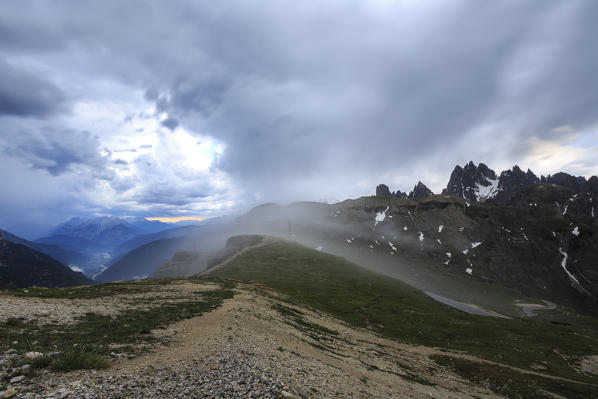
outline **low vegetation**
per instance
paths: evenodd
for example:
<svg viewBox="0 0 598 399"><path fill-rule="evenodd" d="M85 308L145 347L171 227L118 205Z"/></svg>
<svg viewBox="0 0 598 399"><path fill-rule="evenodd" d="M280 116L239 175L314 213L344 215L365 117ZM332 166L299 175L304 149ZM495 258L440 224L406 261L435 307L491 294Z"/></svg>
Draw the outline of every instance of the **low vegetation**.
<svg viewBox="0 0 598 399"><path fill-rule="evenodd" d="M225 267L212 273L218 277L262 284L287 296L289 301L326 312L356 326L364 327L401 342L456 350L499 363L533 371L536 364L543 364L543 373L588 383L598 383L598 378L579 372L578 364L582 357L591 354L598 354L598 335L596 331L524 319L505 319L470 315L442 304L397 280L371 272L337 257L322 253L294 244L283 242L275 243L249 251L231 262ZM290 317L294 319L301 317L286 309Z"/></svg>
<svg viewBox="0 0 598 399"><path fill-rule="evenodd" d="M164 340L151 334L152 330L163 329L178 321L197 316L210 311L221 305L224 300L233 296L233 284L215 279L187 279L191 282L211 282L223 284L210 291L197 291L190 297L173 301L168 297L158 297L148 301L143 301L143 307L126 309L113 316L89 313L78 318L74 324L44 324L17 318L11 318L0 324L0 351L13 349L22 354L29 352L38 352L44 354L33 360L19 359L15 365L28 363L35 367L49 367L54 370L65 371L77 369L102 368L109 366L108 355L129 355L142 351ZM9 293L23 296L71 299L90 299L112 295L120 295L133 293L150 292L158 287L179 281L161 279L73 288L16 290Z"/></svg>

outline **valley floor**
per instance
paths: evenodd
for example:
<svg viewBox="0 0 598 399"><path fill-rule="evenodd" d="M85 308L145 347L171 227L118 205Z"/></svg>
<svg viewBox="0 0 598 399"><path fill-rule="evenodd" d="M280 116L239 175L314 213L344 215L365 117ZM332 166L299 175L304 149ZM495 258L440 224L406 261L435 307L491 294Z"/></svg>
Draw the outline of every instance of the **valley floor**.
<svg viewBox="0 0 598 399"><path fill-rule="evenodd" d="M477 361L481 360L457 353L427 347L402 344L381 337L365 329L354 328L336 319L304 307L289 304L284 298L260 286L237 284L234 297L224 300L221 306L207 313L175 323L165 329L152 330L152 334L171 339L169 343L159 345L133 359L119 358L110 368L103 370L85 370L63 373L45 371L13 385L17 393L14 397L33 398L186 398L196 397L225 398L239 397L280 398L382 398L399 397L422 398L481 398L498 397L490 389L462 378L447 367L441 366L430 357L446 355ZM214 283L194 284L184 285L200 291L214 289ZM17 302L31 301L24 298L11 298L14 308L18 308Z"/></svg>

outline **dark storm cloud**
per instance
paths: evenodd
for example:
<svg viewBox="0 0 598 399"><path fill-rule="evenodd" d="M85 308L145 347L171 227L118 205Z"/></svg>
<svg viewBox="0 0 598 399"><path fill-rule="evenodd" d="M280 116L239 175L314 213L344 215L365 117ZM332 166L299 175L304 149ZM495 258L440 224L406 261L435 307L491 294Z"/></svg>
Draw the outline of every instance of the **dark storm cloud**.
<svg viewBox="0 0 598 399"><path fill-rule="evenodd" d="M112 175L109 171L105 171L106 159L101 153L100 144L97 137L86 131L58 130L47 128L42 131L23 131L18 133L11 142L0 142L6 155L12 156L23 159L34 168L46 170L51 174L56 176L68 171L77 166L85 166L95 170L95 176L103 180L109 180Z"/></svg>
<svg viewBox="0 0 598 399"><path fill-rule="evenodd" d="M172 131L176 129L180 123L174 118L169 117L162 121L161 124L167 128Z"/></svg>
<svg viewBox="0 0 598 399"><path fill-rule="evenodd" d="M32 73L19 69L7 63L3 62L0 54L0 116L5 115L27 117L44 117L67 109L67 104L65 96L63 92L52 84L44 80Z"/></svg>
<svg viewBox="0 0 598 399"><path fill-rule="evenodd" d="M110 186L136 204L185 207L186 203L226 195L209 182L225 172L238 196L258 194L262 200L312 199L334 194L338 199L371 193L380 178L392 178L394 189L408 190L425 175L445 184L453 165L474 159L490 165L518 162L533 150L531 137L555 141L574 136L556 128L569 125L577 134L597 127L598 82L594 70L598 62L598 23L598 1L516 1L486 2L473 1L375 2L342 1L310 2L251 1L243 2L182 1L165 4L157 1L49 2L11 2L4 4L0 24L0 75L0 101L0 116L42 118L57 131L61 131L60 111L66 109L73 97L82 102L106 95L93 92L95 82L115 82L141 94L140 98L155 107L127 110L127 122L158 120L175 134L184 129L201 137L210 136L223 144L224 152L216 158L210 174L178 180L178 158L161 164L151 157L128 159L129 167L142 169L145 179L113 179ZM92 130L94 134L66 141L54 132L23 135L9 150L32 166L58 175L81 164L96 170L91 178L107 167L100 153L102 135L113 134L86 128L84 119L75 131ZM149 127L132 126L136 132L147 132ZM0 132L0 139L10 142L6 132ZM47 76L32 71L49 70Z"/></svg>

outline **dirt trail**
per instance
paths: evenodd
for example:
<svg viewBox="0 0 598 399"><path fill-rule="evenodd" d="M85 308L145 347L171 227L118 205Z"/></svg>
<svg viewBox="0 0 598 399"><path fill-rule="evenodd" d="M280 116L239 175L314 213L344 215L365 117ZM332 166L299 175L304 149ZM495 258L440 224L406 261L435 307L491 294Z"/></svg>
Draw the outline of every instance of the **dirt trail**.
<svg viewBox="0 0 598 399"><path fill-rule="evenodd" d="M533 371L515 368L456 352L427 347L402 344L379 336L366 329L355 328L327 315L287 303L275 293L262 287L238 284L234 298L228 299L216 310L175 324L164 330L152 331L157 336L169 336L171 342L135 359L121 359L109 369L90 373L81 371L59 376L48 382L46 392L52 393L58 386L75 386L86 390L89 398L115 398L122 394L122 386L132 390L127 397L224 397L221 391L210 390L202 392L209 383L224 381L235 388L245 383L245 377L239 379L236 369L249 367L255 377L281 383L280 388L297 398L387 398L394 397L427 398L494 398L499 396L483 386L472 384L445 367L438 366L429 356L434 355L447 355L482 363L507 367L522 373L565 381L570 381ZM209 382L195 383L194 377L212 372ZM186 386L193 388L190 396L183 393Z"/></svg>
<svg viewBox="0 0 598 399"><path fill-rule="evenodd" d="M112 368L98 373L107 376L117 374L137 375L150 368L177 368L194 358L216 356L227 348L246 353L263 369L273 371L288 387L288 391L298 397L320 398L336 396L351 398L380 398L397 397L432 398L497 397L494 393L481 387L473 386L445 368L437 366L427 355L440 352L427 348L400 344L377 336L366 330L355 329L327 316L301 308L295 308L303 313L304 319L332 331L339 332L337 336L325 337L297 329L287 317L272 307L277 304L289 305L259 294L247 288L241 288L233 299L229 299L217 310L176 324L169 330L174 334L172 343L150 354L130 360L123 360Z"/></svg>

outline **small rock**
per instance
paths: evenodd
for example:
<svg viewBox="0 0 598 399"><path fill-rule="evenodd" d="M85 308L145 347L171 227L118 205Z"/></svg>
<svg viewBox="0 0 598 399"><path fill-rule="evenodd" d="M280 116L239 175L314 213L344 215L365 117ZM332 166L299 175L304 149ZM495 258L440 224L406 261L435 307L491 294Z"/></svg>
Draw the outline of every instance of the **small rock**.
<svg viewBox="0 0 598 399"><path fill-rule="evenodd" d="M22 374L29 374L29 373L31 370L31 366L28 364L24 364L26 365L21 366L20 370Z"/></svg>
<svg viewBox="0 0 598 399"><path fill-rule="evenodd" d="M14 377L10 380L10 384L18 383L22 381L26 378L24 375L21 375Z"/></svg>
<svg viewBox="0 0 598 399"><path fill-rule="evenodd" d="M17 394L17 391L14 389L7 389L6 391L2 392L0 392L0 398L10 398Z"/></svg>
<svg viewBox="0 0 598 399"><path fill-rule="evenodd" d="M295 399L296 398L295 395L292 394L286 391L282 390L281 389L280 393L283 398L291 399Z"/></svg>
<svg viewBox="0 0 598 399"><path fill-rule="evenodd" d="M6 351L6 354L10 354L18 352L13 348L14 349L10 349Z"/></svg>
<svg viewBox="0 0 598 399"><path fill-rule="evenodd" d="M24 358L30 360L34 360L43 356L43 353L39 352L27 352L24 356Z"/></svg>

